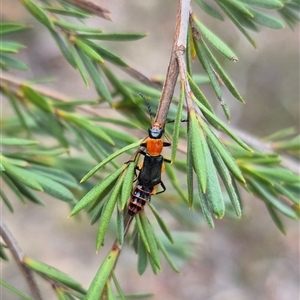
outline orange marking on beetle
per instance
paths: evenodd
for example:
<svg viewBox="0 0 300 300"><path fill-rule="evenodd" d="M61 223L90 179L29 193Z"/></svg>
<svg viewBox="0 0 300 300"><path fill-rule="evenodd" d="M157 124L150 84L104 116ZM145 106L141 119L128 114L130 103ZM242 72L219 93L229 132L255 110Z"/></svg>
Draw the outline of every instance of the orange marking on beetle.
<svg viewBox="0 0 300 300"><path fill-rule="evenodd" d="M163 149L163 143L162 139L148 139L146 142L146 146L148 154L151 156L159 156L161 153Z"/></svg>

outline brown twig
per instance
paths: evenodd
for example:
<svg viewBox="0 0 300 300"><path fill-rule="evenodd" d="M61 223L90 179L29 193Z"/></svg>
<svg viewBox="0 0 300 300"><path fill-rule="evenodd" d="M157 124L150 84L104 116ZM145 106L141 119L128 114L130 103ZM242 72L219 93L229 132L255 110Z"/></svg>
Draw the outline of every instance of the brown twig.
<svg viewBox="0 0 300 300"><path fill-rule="evenodd" d="M187 33L189 16L190 6L190 0L180 0L179 3L177 12L175 32L171 54L165 82L163 88L161 98L159 104L155 121L159 123L165 123L167 118L168 111L171 103L179 72L179 68L177 58L177 51L185 51L186 45Z"/></svg>
<svg viewBox="0 0 300 300"><path fill-rule="evenodd" d="M111 12L110 11L102 7L94 2L87 0L65 0L68 2L91 13L93 13L92 14L105 19L111 21L111 18L107 15Z"/></svg>
<svg viewBox="0 0 300 300"><path fill-rule="evenodd" d="M153 81L135 69L131 67L124 67L123 70L133 78L144 84L145 84L159 90L162 88L162 84L158 82Z"/></svg>
<svg viewBox="0 0 300 300"><path fill-rule="evenodd" d="M25 255L24 253L18 245L16 241L4 223L1 220L0 225L0 235L8 248L12 254L12 255L24 276L30 289L32 295L35 300L42 300L42 296L41 295L38 287L33 275L33 272L24 265L23 262Z"/></svg>

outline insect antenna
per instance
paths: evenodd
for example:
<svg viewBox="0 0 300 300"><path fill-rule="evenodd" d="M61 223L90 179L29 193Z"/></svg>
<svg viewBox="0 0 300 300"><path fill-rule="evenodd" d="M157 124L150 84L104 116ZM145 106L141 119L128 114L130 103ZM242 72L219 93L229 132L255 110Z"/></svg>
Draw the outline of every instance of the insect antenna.
<svg viewBox="0 0 300 300"><path fill-rule="evenodd" d="M146 103L150 118L151 124L153 123L153 118L155 117L153 117L149 101L147 100L143 94L139 93L139 95L145 102Z"/></svg>
<svg viewBox="0 0 300 300"><path fill-rule="evenodd" d="M168 120L167 119L166 124L169 123L174 123L175 122L174 118L173 120ZM181 122L187 122L190 120L186 119L181 119Z"/></svg>

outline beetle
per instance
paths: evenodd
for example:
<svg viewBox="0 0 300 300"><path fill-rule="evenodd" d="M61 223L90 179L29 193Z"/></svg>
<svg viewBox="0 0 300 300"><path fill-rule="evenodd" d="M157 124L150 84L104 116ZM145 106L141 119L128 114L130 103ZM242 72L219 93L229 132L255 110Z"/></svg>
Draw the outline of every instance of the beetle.
<svg viewBox="0 0 300 300"><path fill-rule="evenodd" d="M145 205L147 201L150 201L151 195L163 193L166 189L165 185L161 179L161 175L164 168L163 162L171 163L171 160L164 158L161 154L164 147L171 146L171 142L165 134L167 141L163 141L164 129L165 123L152 122L153 120L149 103L142 94L139 95L145 100L149 113L151 122L151 126L148 130L148 137L146 137L140 145L144 149L140 149L136 152L135 157L141 153L144 157L143 162L140 166L136 168L139 172L137 179L137 184L133 190L131 199L128 205L128 213L133 216L135 214L141 211ZM156 193L156 186L161 185L162 190ZM166 123L174 122L172 120ZM185 122L187 120L181 120Z"/></svg>

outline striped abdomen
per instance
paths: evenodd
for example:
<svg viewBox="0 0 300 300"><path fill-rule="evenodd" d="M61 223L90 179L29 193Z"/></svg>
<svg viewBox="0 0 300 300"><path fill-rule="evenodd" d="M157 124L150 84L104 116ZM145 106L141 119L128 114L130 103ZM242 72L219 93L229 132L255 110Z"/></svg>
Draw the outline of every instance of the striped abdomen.
<svg viewBox="0 0 300 300"><path fill-rule="evenodd" d="M133 190L132 195L130 201L128 205L128 214L132 216L140 212L144 207L146 203L146 202L151 200L151 194L153 191L153 187L145 187L138 183L137 184Z"/></svg>

